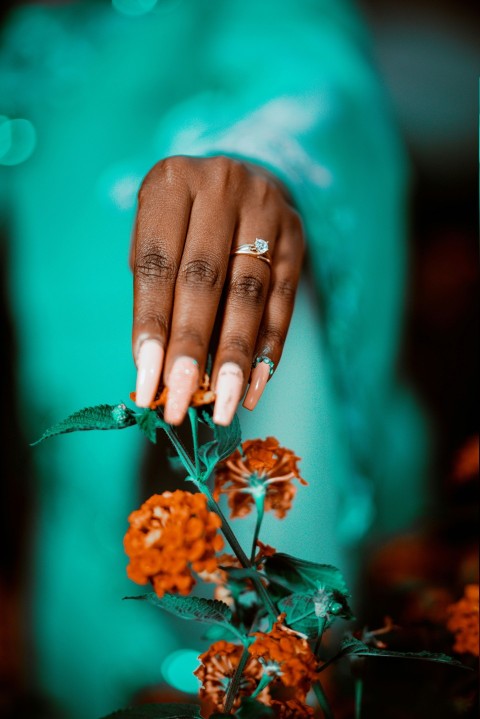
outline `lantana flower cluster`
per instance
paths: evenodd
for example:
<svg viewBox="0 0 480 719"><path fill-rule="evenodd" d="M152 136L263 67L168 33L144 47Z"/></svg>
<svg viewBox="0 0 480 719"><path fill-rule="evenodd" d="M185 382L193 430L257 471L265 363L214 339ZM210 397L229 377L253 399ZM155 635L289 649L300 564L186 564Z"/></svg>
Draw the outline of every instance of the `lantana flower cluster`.
<svg viewBox="0 0 480 719"><path fill-rule="evenodd" d="M242 451L237 450L228 458L219 464L216 471L214 496L217 501L221 494L227 494L232 518L247 516L254 506L256 498L264 498L264 511L274 511L278 518L284 518L292 505L297 489L293 482L296 478L303 486L308 483L300 477L298 466L299 458L291 450L281 447L277 439L273 437L268 437L264 440L259 439L245 441L242 445Z"/></svg>
<svg viewBox="0 0 480 719"><path fill-rule="evenodd" d="M265 675L271 680L256 696L257 701L273 708L276 716L285 718L314 716L311 708L305 705L306 696L317 676L317 661L305 637L284 625L285 614L281 614L268 633L258 632L253 634L254 640L247 649L250 655L243 671L240 688L233 707L238 707L242 699L254 694ZM207 718L213 713L222 711L228 686L242 655L243 647L224 641L217 641L199 657L201 664L195 673L202 683L200 693L204 714Z"/></svg>
<svg viewBox="0 0 480 719"><path fill-rule="evenodd" d="M131 560L126 570L130 579L139 584L146 584L150 581L158 596L162 597L165 592L176 593L183 595L189 594L196 581L191 571L213 573L218 569L216 554L224 545L222 537L217 533L222 523L217 514L208 510L206 497L202 494L177 490L150 497L140 508L129 515L130 526L124 538L125 551Z"/></svg>

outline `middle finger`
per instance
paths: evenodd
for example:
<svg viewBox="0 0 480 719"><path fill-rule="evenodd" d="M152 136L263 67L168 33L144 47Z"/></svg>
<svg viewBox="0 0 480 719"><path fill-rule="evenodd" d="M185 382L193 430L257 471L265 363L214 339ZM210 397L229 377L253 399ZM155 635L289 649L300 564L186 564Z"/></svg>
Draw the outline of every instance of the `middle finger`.
<svg viewBox="0 0 480 719"><path fill-rule="evenodd" d="M198 193L194 200L186 239L175 287L174 305L170 336L165 365L165 384L169 387L164 417L169 424L180 424L185 416L191 397L198 385L199 378L203 376L208 348L227 271L229 255L236 218L232 203L224 201L219 205L218 197Z"/></svg>

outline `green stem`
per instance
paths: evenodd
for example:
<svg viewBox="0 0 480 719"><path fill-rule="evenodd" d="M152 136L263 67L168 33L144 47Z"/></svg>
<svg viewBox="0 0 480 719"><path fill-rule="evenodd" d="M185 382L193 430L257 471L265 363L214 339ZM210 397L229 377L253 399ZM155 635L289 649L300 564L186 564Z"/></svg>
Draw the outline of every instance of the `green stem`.
<svg viewBox="0 0 480 719"><path fill-rule="evenodd" d="M252 545L251 556L251 562L254 563L256 551L256 547L264 515L265 494L260 497L255 497L255 502L257 514L255 529Z"/></svg>
<svg viewBox="0 0 480 719"><path fill-rule="evenodd" d="M361 719L361 714L363 694L363 679L357 679L355 683L355 719Z"/></svg>
<svg viewBox="0 0 480 719"><path fill-rule="evenodd" d="M244 646L243 651L232 678L229 684L226 696L224 708L225 713L228 714L231 712L240 683L242 674L249 657L248 647Z"/></svg>
<svg viewBox="0 0 480 719"><path fill-rule="evenodd" d="M313 685L313 690L322 711L323 715L326 719L334 719L332 711L326 695L320 682L318 682Z"/></svg>
<svg viewBox="0 0 480 719"><path fill-rule="evenodd" d="M333 713L322 685L318 679L317 681L313 686L313 690L321 708L325 719L333 719ZM319 629L314 648L314 655L318 660L324 631L327 623L327 616L318 617L318 625Z"/></svg>
<svg viewBox="0 0 480 719"><path fill-rule="evenodd" d="M319 617L318 620L319 632L315 643L314 652L315 656L319 659L319 653L323 636L323 633L326 625L327 617Z"/></svg>
<svg viewBox="0 0 480 719"><path fill-rule="evenodd" d="M198 444L198 418L197 411L192 407L188 408L188 413L191 425L193 445L195 466L195 475L197 479L200 479L201 472L200 463L198 452L199 445Z"/></svg>
<svg viewBox="0 0 480 719"><path fill-rule="evenodd" d="M178 455L188 474L196 478L196 469L186 449L180 439L171 426L165 423L164 429L170 441L176 450Z"/></svg>
<svg viewBox="0 0 480 719"><path fill-rule="evenodd" d="M276 621L278 613L266 589L262 583L256 569L252 564L243 550L220 507L214 498L208 486L200 481L197 485L202 492L207 496L208 503L210 507L220 518L222 522L222 531L224 535L242 566L247 569L252 569L252 573L251 578L259 595L272 618Z"/></svg>

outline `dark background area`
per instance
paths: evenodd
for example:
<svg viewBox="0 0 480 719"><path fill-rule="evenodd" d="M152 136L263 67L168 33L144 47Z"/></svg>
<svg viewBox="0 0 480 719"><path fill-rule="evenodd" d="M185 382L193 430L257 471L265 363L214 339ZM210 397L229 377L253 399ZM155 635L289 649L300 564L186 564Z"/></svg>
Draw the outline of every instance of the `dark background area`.
<svg viewBox="0 0 480 719"><path fill-rule="evenodd" d="M413 575L422 582L422 592L437 592L427 605L435 610L461 595L461 585L477 563L478 488L470 483L455 484L453 478L457 454L468 439L478 434L478 244L478 191L477 176L478 78L480 67L480 3L425 0L362 0L363 7L373 32L376 58L392 99L411 159L412 175L410 248L411 272L401 370L412 380L434 427L432 486L432 514L427 523L407 537L395 538L386 548L372 548L366 569L369 589L365 596L365 620L374 622L395 609L395 619L418 627L425 618L418 606L419 596L400 589L398 578ZM2 627L0 633L0 716L43 716L39 700L28 700L24 636L18 609L29 513L29 462L15 413L15 335L9 315L7 298L1 292L0 335L3 388L2 415L2 480L0 484L0 607ZM449 717L449 713L430 714L422 708L394 716ZM422 632L421 641L437 649L443 639ZM15 3L5 2L0 10L0 22ZM387 690L395 679L387 676L382 680ZM435 676L434 687L443 683L443 675ZM418 633L413 632L409 640L420 642ZM5 266L1 241L2 280ZM22 706L22 713L12 713L14 707ZM392 557L398 572L392 574Z"/></svg>

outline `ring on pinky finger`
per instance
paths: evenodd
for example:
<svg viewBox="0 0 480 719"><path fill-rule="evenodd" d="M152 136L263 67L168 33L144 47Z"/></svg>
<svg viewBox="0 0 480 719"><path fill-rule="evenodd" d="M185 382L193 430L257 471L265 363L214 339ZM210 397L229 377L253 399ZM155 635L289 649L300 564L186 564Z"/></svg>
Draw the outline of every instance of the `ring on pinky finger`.
<svg viewBox="0 0 480 719"><path fill-rule="evenodd" d="M252 364L252 370L254 370L259 364L263 362L269 366L269 378L273 375L275 367L275 362L266 355L257 356Z"/></svg>

